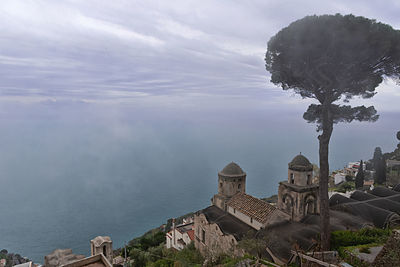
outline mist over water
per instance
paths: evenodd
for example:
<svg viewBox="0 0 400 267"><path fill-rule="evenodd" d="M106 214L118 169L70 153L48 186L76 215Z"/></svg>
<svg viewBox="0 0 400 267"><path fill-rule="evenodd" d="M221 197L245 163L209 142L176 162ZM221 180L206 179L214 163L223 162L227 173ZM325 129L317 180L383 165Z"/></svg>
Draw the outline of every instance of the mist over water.
<svg viewBox="0 0 400 267"><path fill-rule="evenodd" d="M0 183L1 187L0 202L2 206L0 218L0 247L28 257L36 262L44 262L43 257L57 248L72 248L74 253L90 254L89 240L98 235L108 235L112 238L114 248L154 227L161 225L169 218L178 216L209 206L211 196L216 192L217 172L230 162L235 160L247 173L247 192L258 197L265 197L277 193L278 182L286 179L288 162L301 151L315 164L318 160L318 146L315 125L307 124L302 118L303 111L290 111L246 109L203 110L173 108L161 109L126 106L113 107L97 104L83 106L78 103L65 105L46 103L38 104L2 107L0 111ZM399 130L396 120L400 114L382 113L377 123L357 123L337 125L334 129L330 147L330 158L331 170L341 168L350 161L371 159L375 146L381 146L384 152L393 150L396 145L395 132Z"/></svg>

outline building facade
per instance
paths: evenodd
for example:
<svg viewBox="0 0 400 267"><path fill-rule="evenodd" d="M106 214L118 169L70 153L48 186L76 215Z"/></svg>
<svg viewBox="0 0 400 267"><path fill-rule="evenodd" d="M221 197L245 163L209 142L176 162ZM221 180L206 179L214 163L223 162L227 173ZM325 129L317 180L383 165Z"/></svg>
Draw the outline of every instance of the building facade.
<svg viewBox="0 0 400 267"><path fill-rule="evenodd" d="M295 157L288 165L288 177L287 181L280 182L278 193L278 200L277 207L288 214L293 221L301 221L307 214L319 214L320 209L319 204L319 184L312 184L313 170L313 166L306 157L300 154Z"/></svg>
<svg viewBox="0 0 400 267"><path fill-rule="evenodd" d="M200 250L203 255L223 253L233 253L238 255L242 254L242 250L236 247L237 243L246 236L271 224L289 220L289 216L272 205L255 197L246 194L246 174L237 163L231 162L218 173L218 193L214 195L211 201L211 206L196 213L194 217L195 247Z"/></svg>
<svg viewBox="0 0 400 267"><path fill-rule="evenodd" d="M107 259L111 264L113 261L113 255L112 242L109 236L97 236L97 237L90 241L91 249L91 256L97 255L102 253Z"/></svg>
<svg viewBox="0 0 400 267"><path fill-rule="evenodd" d="M194 231L195 237L195 247L199 250L201 254L208 257L212 257L223 253L235 255L241 255L243 254L242 250L236 247L237 243L254 229L235 217L219 208L213 205L212 205L196 213L194 219L194 223L195 227Z"/></svg>

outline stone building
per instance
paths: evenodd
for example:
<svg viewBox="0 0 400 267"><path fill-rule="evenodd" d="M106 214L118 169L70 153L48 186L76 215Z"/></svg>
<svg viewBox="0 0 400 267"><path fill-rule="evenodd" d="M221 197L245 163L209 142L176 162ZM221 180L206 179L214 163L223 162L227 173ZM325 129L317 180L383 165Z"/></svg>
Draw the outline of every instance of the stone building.
<svg viewBox="0 0 400 267"><path fill-rule="evenodd" d="M263 239L266 243L265 247L266 257L277 264L286 265L293 262L295 258L292 253L294 245L304 251L311 251L317 247L320 230L319 186L313 180L313 167L307 158L300 154L295 157L288 165L288 179L279 183L278 200L277 206L273 206L245 193L246 173L236 164L232 162L218 173L218 193L211 199L212 205L195 213L194 220L195 247L204 255L213 257L221 253L227 253L233 255L239 255L244 252L236 245L246 237ZM400 226L400 184L391 189L378 186L368 193L355 191L350 198L337 194L330 198L330 223L332 231L343 230L357 230L367 227L387 228Z"/></svg>
<svg viewBox="0 0 400 267"><path fill-rule="evenodd" d="M195 247L199 249L203 254L232 252L239 255L242 252L236 248L236 244L245 236L251 232L255 233L258 230L271 224L282 222L290 219L290 216L268 203L252 196L246 194L246 173L235 163L231 161L223 170L218 173L218 192L211 200L212 206L197 212L194 218L195 240Z"/></svg>
<svg viewBox="0 0 400 267"><path fill-rule="evenodd" d="M202 255L213 256L223 253L227 253L236 255L240 255L241 251L236 248L237 243L244 237L254 229L234 216L224 211L216 206L212 205L198 212L197 213L194 218L195 232L195 238L194 243L196 248L200 251Z"/></svg>
<svg viewBox="0 0 400 267"><path fill-rule="evenodd" d="M267 202L254 197L245 193L238 193L231 198L227 203L227 212L240 220L256 230L259 230L273 224L279 223L290 219L289 215L288 215Z"/></svg>
<svg viewBox="0 0 400 267"><path fill-rule="evenodd" d="M288 165L288 180L280 182L278 193L278 200L277 207L281 210L289 214L292 220L297 221L301 221L307 214L319 214L319 184L312 184L313 172L313 166L306 157L300 154L295 157Z"/></svg>
<svg viewBox="0 0 400 267"><path fill-rule="evenodd" d="M222 171L218 172L218 192L212 199L212 204L216 206L225 211L227 211L227 203L235 194L240 193L245 193L246 179L246 173L242 170L240 166L233 162L224 167Z"/></svg>
<svg viewBox="0 0 400 267"><path fill-rule="evenodd" d="M62 266L75 267L79 267L88 265L92 266L103 266L112 267L113 257L112 242L109 236L98 236L90 241L91 253L91 257L86 257L83 255L77 255L72 253L72 249L56 249L50 254L44 257L44 267L58 267Z"/></svg>
<svg viewBox="0 0 400 267"><path fill-rule="evenodd" d="M109 236L97 236L97 237L90 241L91 249L91 256L97 255L101 253L107 258L109 262L113 263L113 255L112 242Z"/></svg>

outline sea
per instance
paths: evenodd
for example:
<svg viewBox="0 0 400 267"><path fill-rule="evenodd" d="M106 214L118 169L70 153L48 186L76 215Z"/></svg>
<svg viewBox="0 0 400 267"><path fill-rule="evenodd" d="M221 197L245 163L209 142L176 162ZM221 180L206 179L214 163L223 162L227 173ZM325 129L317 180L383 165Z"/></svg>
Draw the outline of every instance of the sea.
<svg viewBox="0 0 400 267"><path fill-rule="evenodd" d="M71 248L75 254L90 255L90 240L99 235L109 235L115 248L172 218L207 207L217 190L217 174L224 166L232 161L238 163L247 174L247 193L259 197L267 197L277 193L278 183L287 178L288 161L301 152L312 162L318 164L318 144L316 127L302 119L303 110L249 109L232 108L204 110L194 108L188 111L178 107L161 108L155 107L148 108L127 106L87 105L83 108L81 103L64 103L20 104L0 108L0 248L27 257L37 263L44 263L44 256L59 248ZM395 134L399 129L399 113L383 113L376 123L363 123L339 124L335 126L330 145L330 170L343 168L349 161L367 160L371 158L375 147L380 146L384 152L392 151L397 145Z"/></svg>

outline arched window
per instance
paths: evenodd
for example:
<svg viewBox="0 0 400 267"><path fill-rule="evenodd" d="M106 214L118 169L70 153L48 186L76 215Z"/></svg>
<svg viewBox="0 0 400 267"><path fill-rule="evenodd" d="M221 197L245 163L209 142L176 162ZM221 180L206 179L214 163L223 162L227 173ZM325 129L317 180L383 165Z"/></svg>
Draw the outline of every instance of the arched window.
<svg viewBox="0 0 400 267"><path fill-rule="evenodd" d="M311 175L307 175L307 183L309 186L312 182L311 177Z"/></svg>
<svg viewBox="0 0 400 267"><path fill-rule="evenodd" d="M104 244L103 249L103 255L106 256L107 256L106 250L106 246Z"/></svg>

